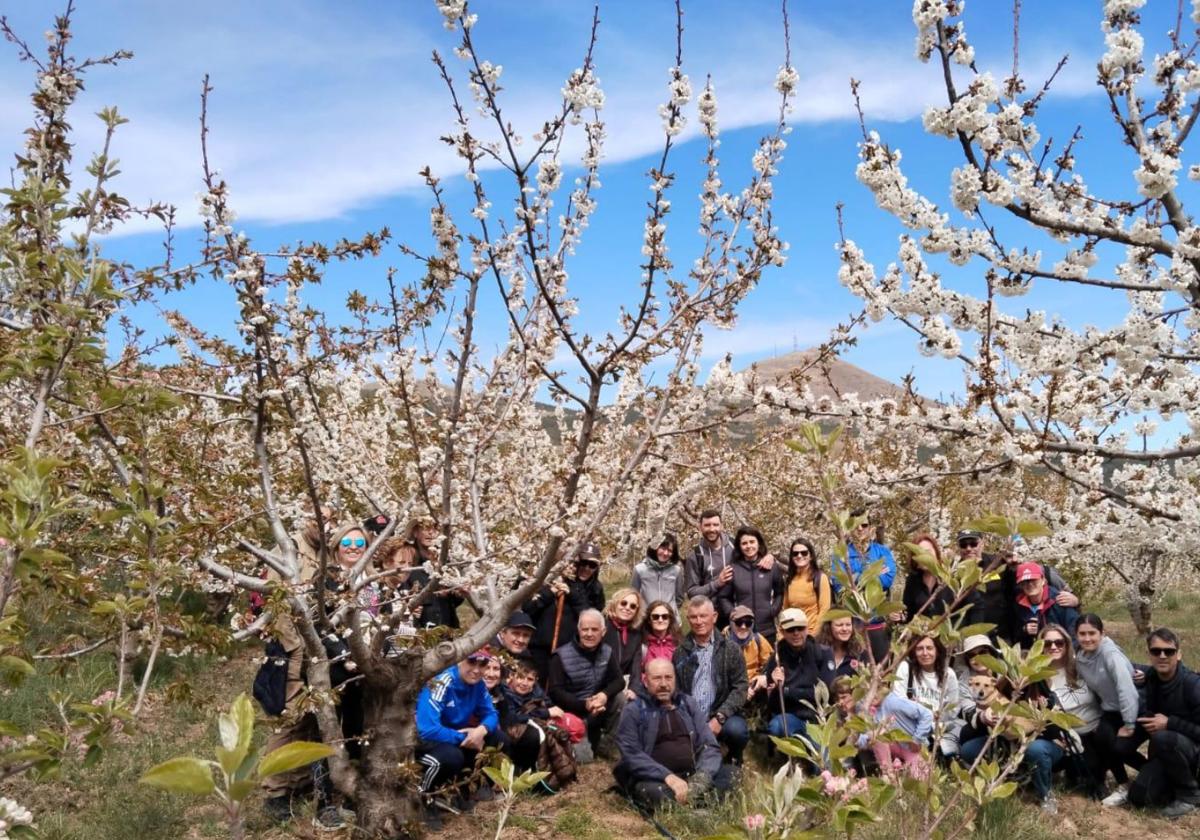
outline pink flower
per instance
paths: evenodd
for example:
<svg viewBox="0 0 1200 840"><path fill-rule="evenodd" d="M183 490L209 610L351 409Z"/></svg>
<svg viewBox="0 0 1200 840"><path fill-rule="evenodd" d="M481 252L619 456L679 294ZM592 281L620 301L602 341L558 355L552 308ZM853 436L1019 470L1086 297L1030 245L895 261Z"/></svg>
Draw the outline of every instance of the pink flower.
<svg viewBox="0 0 1200 840"><path fill-rule="evenodd" d="M744 821L746 829L752 831L762 828L765 824L765 816L762 814L754 814L745 816Z"/></svg>

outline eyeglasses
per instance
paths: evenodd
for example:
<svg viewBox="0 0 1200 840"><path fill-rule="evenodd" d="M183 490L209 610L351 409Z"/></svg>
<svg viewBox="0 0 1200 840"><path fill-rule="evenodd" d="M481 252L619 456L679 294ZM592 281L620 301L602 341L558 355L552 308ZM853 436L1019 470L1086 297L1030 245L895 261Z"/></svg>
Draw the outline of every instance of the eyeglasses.
<svg viewBox="0 0 1200 840"><path fill-rule="evenodd" d="M1065 648L1066 644L1066 641L1062 639L1055 639L1045 638L1044 643L1045 647L1053 649L1060 648Z"/></svg>
<svg viewBox="0 0 1200 840"><path fill-rule="evenodd" d="M657 614L652 614L649 618L653 621L670 621L670 613L659 613Z"/></svg>
<svg viewBox="0 0 1200 840"><path fill-rule="evenodd" d="M795 557L802 556L809 556L810 552L806 549L796 549L791 552L791 556Z"/></svg>
<svg viewBox="0 0 1200 840"><path fill-rule="evenodd" d="M744 628L748 628L753 626L754 622L754 618L744 618L733 621L732 624L738 627Z"/></svg>
<svg viewBox="0 0 1200 840"><path fill-rule="evenodd" d="M636 609L639 605L638 601L623 600L623 601L618 602L618 606L623 608Z"/></svg>
<svg viewBox="0 0 1200 840"><path fill-rule="evenodd" d="M975 548L980 544L978 539L964 539L957 542L959 549Z"/></svg>
<svg viewBox="0 0 1200 840"><path fill-rule="evenodd" d="M1159 658L1171 658L1177 653L1178 649L1174 647L1167 648L1157 647L1151 647L1149 650L1150 655Z"/></svg>
<svg viewBox="0 0 1200 840"><path fill-rule="evenodd" d="M341 547L348 548L352 547L362 549L366 544L366 539L361 537L357 538L343 537L340 542Z"/></svg>

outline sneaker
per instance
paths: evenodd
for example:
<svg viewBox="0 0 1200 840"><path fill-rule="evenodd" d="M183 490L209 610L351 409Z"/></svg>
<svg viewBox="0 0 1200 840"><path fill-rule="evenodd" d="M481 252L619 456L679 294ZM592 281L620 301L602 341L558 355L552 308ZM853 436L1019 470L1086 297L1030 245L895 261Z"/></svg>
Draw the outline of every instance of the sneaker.
<svg viewBox="0 0 1200 840"><path fill-rule="evenodd" d="M1058 804L1056 799L1053 794L1050 794L1040 802L1040 807L1043 813L1050 816L1054 816L1058 814Z"/></svg>
<svg viewBox="0 0 1200 840"><path fill-rule="evenodd" d="M589 740L585 739L574 745L573 750L577 764L583 765L592 763L595 760Z"/></svg>
<svg viewBox="0 0 1200 840"><path fill-rule="evenodd" d="M1196 811L1198 806L1193 803L1177 799L1161 809L1160 815L1167 819L1177 819Z"/></svg>
<svg viewBox="0 0 1200 840"><path fill-rule="evenodd" d="M347 827L348 824L339 808L331 805L321 808L313 818L313 826L319 831L338 831Z"/></svg>
<svg viewBox="0 0 1200 840"><path fill-rule="evenodd" d="M1113 792L1101 800L1101 806L1110 808L1124 806L1128 800L1128 785L1120 785Z"/></svg>
<svg viewBox="0 0 1200 840"><path fill-rule="evenodd" d="M265 813L270 820L275 823L281 823L289 821L293 815L291 804L291 796L285 795L273 797L266 799L263 804Z"/></svg>

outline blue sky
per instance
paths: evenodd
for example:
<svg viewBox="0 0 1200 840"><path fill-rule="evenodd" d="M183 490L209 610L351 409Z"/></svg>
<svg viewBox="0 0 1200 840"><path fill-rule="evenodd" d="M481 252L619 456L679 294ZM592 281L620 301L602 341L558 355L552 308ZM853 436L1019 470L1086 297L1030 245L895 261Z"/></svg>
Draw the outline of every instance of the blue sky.
<svg viewBox="0 0 1200 840"><path fill-rule="evenodd" d="M136 58L119 69L100 68L91 75L73 117L82 151L97 148L101 126L90 114L112 103L133 121L118 134L115 152L123 161L119 190L133 201L164 200L179 205L184 223L195 225L200 176L197 116L200 78L209 72L215 90L210 103L211 158L230 184L240 224L262 249L301 239L333 239L388 225L399 240L428 246L427 203L417 171L428 163L444 180L455 202L466 196L460 166L437 137L450 129L451 112L429 52L441 50L458 78L465 76L450 52L456 41L431 2L254 2L164 3L153 0L77 0L76 50L85 56L127 47ZM777 184L776 223L792 247L787 268L770 272L745 304L737 329L708 336L706 357L735 353L735 366L816 343L855 306L837 283L835 203L844 202L848 236L861 243L880 272L895 257L898 228L854 179L858 128L848 88L849 76L860 78L868 123L903 152L909 181L946 206L955 146L922 134L919 117L926 104L943 102L939 69L913 59L914 32L907 0L847 0L839 3L792 3L793 57L802 79L787 154ZM585 324L602 331L614 322L616 300L636 286L649 156L662 147L656 106L663 100L674 37L673 3L646 0L603 5L596 64L607 98L608 145L598 212L571 269ZM778 104L771 84L784 55L777 2L685 2L685 67L696 89L711 72L719 100L725 184L739 187L748 172L750 154ZM1132 153L1116 144L1094 76L1103 41L1096 2L1025 3L1021 32L1021 62L1037 85L1065 52L1072 57L1038 119L1044 137L1065 138L1079 121L1092 126L1079 157L1087 178L1132 195ZM494 0L476 4L481 19L474 33L485 57L503 66L507 113L527 138L553 110L564 80L580 62L590 22L590 4L544 0ZM931 395L962 391L957 364L920 358L905 328L885 323L870 329L847 359L891 380L916 371L921 390ZM674 197L672 255L683 266L696 246L695 195L702 177L694 114L673 162L680 181ZM1003 76L1011 64L1011 5L972 0L965 19L981 65ZM388 264L410 279L417 271L393 247L378 261L331 269L326 283L309 297L336 321L349 289L380 290ZM34 72L10 49L0 64L0 138L9 150L19 149ZM1123 309L1122 297L1043 287L1014 305L1063 312L1071 323L1110 323ZM168 301L209 328L228 332L236 313L226 290L207 282ZM143 224L105 242L107 254L141 264L161 261L161 233ZM4 10L16 30L38 44L54 10L44 0L9 0ZM1176 4L1150 0L1148 33L1166 30ZM179 232L180 257L196 247L198 230ZM949 283L978 283L969 268ZM1047 264L1060 252L1048 246Z"/></svg>

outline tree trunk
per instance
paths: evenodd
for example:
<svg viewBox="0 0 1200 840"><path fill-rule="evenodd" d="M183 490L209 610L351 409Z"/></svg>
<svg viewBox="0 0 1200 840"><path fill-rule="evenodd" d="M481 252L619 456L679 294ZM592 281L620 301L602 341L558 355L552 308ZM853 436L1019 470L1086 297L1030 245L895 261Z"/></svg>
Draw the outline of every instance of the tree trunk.
<svg viewBox="0 0 1200 840"><path fill-rule="evenodd" d="M412 761L417 738L415 722L416 699L421 686L421 652L385 661L363 689L364 729L369 740L363 750L356 806L358 827L361 835L376 840L419 837L422 832L420 804L416 789L420 775Z"/></svg>
<svg viewBox="0 0 1200 840"><path fill-rule="evenodd" d="M1136 629L1141 635L1146 635L1153 629L1152 616L1154 598L1156 594L1156 581L1161 552L1155 549L1141 551L1140 558L1146 571L1134 590L1130 589L1127 606Z"/></svg>

